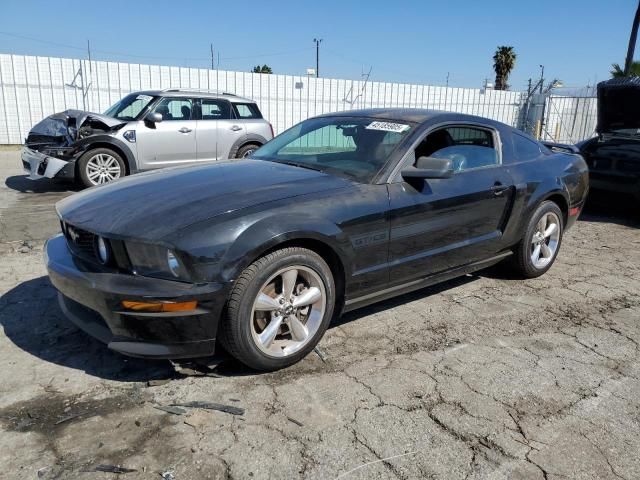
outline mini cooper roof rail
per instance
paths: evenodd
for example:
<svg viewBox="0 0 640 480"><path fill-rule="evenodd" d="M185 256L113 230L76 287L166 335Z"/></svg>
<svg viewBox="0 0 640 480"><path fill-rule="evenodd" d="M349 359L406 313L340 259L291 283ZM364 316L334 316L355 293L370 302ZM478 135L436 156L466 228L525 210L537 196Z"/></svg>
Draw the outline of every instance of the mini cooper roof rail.
<svg viewBox="0 0 640 480"><path fill-rule="evenodd" d="M236 94L228 92L214 90L210 90L193 88L166 88L161 90L161 92L189 92L208 93L222 95L233 96L237 96Z"/></svg>

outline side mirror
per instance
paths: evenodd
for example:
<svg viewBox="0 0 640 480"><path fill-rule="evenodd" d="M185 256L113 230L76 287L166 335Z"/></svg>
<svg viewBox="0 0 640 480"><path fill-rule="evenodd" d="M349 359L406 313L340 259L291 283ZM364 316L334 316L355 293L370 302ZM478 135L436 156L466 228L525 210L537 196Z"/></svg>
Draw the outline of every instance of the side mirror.
<svg viewBox="0 0 640 480"><path fill-rule="evenodd" d="M146 115L145 120L151 123L158 123L162 122L163 119L162 114L154 112L150 112L150 113Z"/></svg>
<svg viewBox="0 0 640 480"><path fill-rule="evenodd" d="M422 179L439 179L450 178L454 173L452 160L448 159L435 158L431 157L420 157L416 162L416 166L402 171L401 174L403 178Z"/></svg>

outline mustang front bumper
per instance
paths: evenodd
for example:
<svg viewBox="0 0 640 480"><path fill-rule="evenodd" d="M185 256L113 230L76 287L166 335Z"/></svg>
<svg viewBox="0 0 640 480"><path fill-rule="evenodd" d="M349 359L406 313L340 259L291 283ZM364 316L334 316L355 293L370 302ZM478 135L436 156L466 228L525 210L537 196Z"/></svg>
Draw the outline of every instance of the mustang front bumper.
<svg viewBox="0 0 640 480"><path fill-rule="evenodd" d="M45 261L52 284L58 289L60 306L67 317L80 328L90 335L107 344L110 349L132 356L151 358L190 358L214 355L218 323L228 292L227 286L215 283L191 284L121 273L95 271L71 254L62 235L50 238L45 247ZM122 307L122 300L151 302L156 301L186 301L197 300L198 304L195 310L180 312L164 312L152 313L128 311Z"/></svg>
<svg viewBox="0 0 640 480"><path fill-rule="evenodd" d="M23 145L21 153L21 157L25 173L29 174L28 179L35 180L42 178L52 178L56 177L63 178L74 178L75 160L67 160L49 156Z"/></svg>

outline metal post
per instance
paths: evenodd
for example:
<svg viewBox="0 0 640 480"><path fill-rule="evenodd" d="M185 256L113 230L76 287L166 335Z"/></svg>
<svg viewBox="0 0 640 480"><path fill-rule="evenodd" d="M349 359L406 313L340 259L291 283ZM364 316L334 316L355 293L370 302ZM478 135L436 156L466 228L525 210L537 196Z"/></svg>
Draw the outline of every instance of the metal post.
<svg viewBox="0 0 640 480"><path fill-rule="evenodd" d="M541 69L541 75L539 83L539 93L541 94L543 93L544 79L544 65L539 65Z"/></svg>
<svg viewBox="0 0 640 480"><path fill-rule="evenodd" d="M638 28L640 24L640 0L635 15L630 36L624 70L624 75L629 77L630 70L632 65L636 42L637 36Z"/></svg>
<svg viewBox="0 0 640 480"><path fill-rule="evenodd" d="M322 39L318 39L314 38L313 41L315 42L316 46L316 78L320 77L319 76L319 48L320 44L322 41Z"/></svg>

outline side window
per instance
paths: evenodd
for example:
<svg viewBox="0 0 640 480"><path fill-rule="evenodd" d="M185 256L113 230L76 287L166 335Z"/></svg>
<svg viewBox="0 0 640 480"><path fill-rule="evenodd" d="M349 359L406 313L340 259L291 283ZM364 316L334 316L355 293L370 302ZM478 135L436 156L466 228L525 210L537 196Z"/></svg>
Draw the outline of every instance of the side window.
<svg viewBox="0 0 640 480"><path fill-rule="evenodd" d="M427 135L423 141L415 148L415 158L423 157L446 158L452 160L455 171L462 171L476 168L493 166L499 164L499 158L491 131L483 128L462 126L453 126L439 129Z"/></svg>
<svg viewBox="0 0 640 480"><path fill-rule="evenodd" d="M155 108L153 112L162 114L163 121L190 120L193 118L193 103L191 99L183 98L172 98L168 97L162 99Z"/></svg>
<svg viewBox="0 0 640 480"><path fill-rule="evenodd" d="M201 104L202 120L215 120L228 119L231 117L230 112L230 107L229 103L223 100L211 99L202 99Z"/></svg>
<svg viewBox="0 0 640 480"><path fill-rule="evenodd" d="M514 133L512 136L515 155L517 159L522 161L535 159L540 156L541 152L539 145L535 142L523 136Z"/></svg>
<svg viewBox="0 0 640 480"><path fill-rule="evenodd" d="M243 119L258 119L263 118L259 110L255 104L246 104L234 103L235 112L238 118Z"/></svg>

